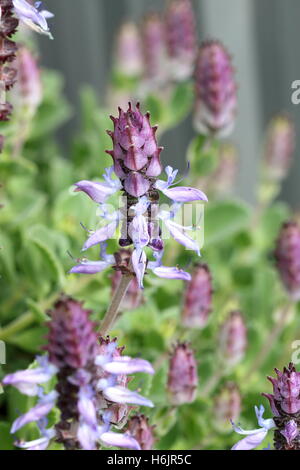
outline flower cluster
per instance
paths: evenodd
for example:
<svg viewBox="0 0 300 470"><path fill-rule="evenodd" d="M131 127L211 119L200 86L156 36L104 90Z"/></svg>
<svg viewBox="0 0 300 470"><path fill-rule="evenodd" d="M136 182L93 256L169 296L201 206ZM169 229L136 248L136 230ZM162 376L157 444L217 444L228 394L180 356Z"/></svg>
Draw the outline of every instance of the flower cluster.
<svg viewBox="0 0 300 470"><path fill-rule="evenodd" d="M8 375L3 380L3 385L12 385L28 396L38 396L38 402L34 407L14 422L11 430L13 434L29 422L36 422L42 435L38 440L30 442L16 442L17 446L24 449L43 450L49 446L52 440L63 444L66 449L96 450L100 445L121 447L140 450L140 443L128 432L122 434L111 431L111 426L125 424L130 410L129 405L153 406L152 402L127 388L128 375L139 372L153 373L153 367L144 359L133 359L122 355L123 348L118 348L116 339L102 338L98 341L93 324L89 318L89 311L83 309L81 304L70 298L62 298L51 313L47 349L48 355L37 358L38 367ZM47 415L56 405L60 411L60 422L53 428L48 428ZM45 395L43 385L56 376L56 389Z"/></svg>
<svg viewBox="0 0 300 470"><path fill-rule="evenodd" d="M255 407L257 417L260 428L250 431L246 431L238 426L233 425L234 430L238 433L247 436L233 446L233 450L248 450L253 449L261 444L265 438L269 430L275 429L274 438L275 450L300 450L300 423L299 419L300 403L300 373L297 372L293 364L289 364L288 368L284 368L283 372L276 369L277 378L268 377L273 386L273 394L263 394L269 401L273 415L273 419L263 419L264 409L263 405L259 409Z"/></svg>
<svg viewBox="0 0 300 470"><path fill-rule="evenodd" d="M266 178L275 181L280 181L286 177L291 165L296 143L295 140L296 139L295 126L291 118L285 114L279 114L272 119L268 127L264 148L264 155L263 166L264 174Z"/></svg>
<svg viewBox="0 0 300 470"><path fill-rule="evenodd" d="M51 39L53 39L48 26L47 19L53 18L54 15L50 12L41 8L43 3L40 1L35 2L33 6L25 0L12 0L15 12L19 19L36 32L47 35Z"/></svg>
<svg viewBox="0 0 300 470"><path fill-rule="evenodd" d="M234 366L240 362L244 356L247 346L247 328L242 314L238 311L233 311L226 320L221 327L220 332L220 355L222 360L226 366L230 367Z"/></svg>
<svg viewBox="0 0 300 470"><path fill-rule="evenodd" d="M204 328L207 324L210 312L211 312L212 296L213 291L212 286L212 277L208 266L204 264L198 264L194 270L191 281L187 287L185 297L182 315L183 324L188 327L195 328Z"/></svg>
<svg viewBox="0 0 300 470"><path fill-rule="evenodd" d="M196 398L198 383L198 379L197 364L194 353L187 343L180 343L175 346L170 358L168 377L168 382L167 386L169 398L172 404L177 406L186 403L192 403Z"/></svg>
<svg viewBox="0 0 300 470"><path fill-rule="evenodd" d="M169 5L166 14L166 32L170 66L172 79L173 78L180 81L188 78L192 75L196 54L197 37L194 11L190 0L172 0Z"/></svg>
<svg viewBox="0 0 300 470"><path fill-rule="evenodd" d="M194 121L195 129L201 134L205 135L210 134L219 137L227 136L233 129L235 122L237 107L237 87L234 76L234 71L230 56L222 44L218 41L207 41L201 45L196 61L195 76L196 99Z"/></svg>
<svg viewBox="0 0 300 470"><path fill-rule="evenodd" d="M102 217L108 220L109 224L90 234L83 247L83 252L96 245L101 245L101 261L91 261L84 259L71 269L71 273L96 273L115 263L115 257L107 254L105 248L106 241L114 236L117 227L121 224L121 237L119 243L121 247L134 246L131 257L131 265L140 287L142 288L144 275L147 268L151 270L159 277L173 279L191 280L190 275L177 267L166 267L162 265L164 246L160 224L163 221L171 236L178 242L187 248L200 254L198 243L186 233L195 231L194 226L183 227L174 220L176 215L183 203L195 201L207 201L205 194L198 189L180 186L175 186L178 171L170 167L166 167L167 181L157 179L162 170L160 158L162 148L158 146L156 138L157 127L151 126L149 113L143 115L138 104L134 110L130 104L126 112L119 108L119 118L111 117L114 125L114 131L108 131L113 143L113 150L106 152L112 155L114 166L106 171L104 183L88 181L81 181L76 184L76 190L85 192L90 198L100 205ZM112 213L108 211L106 202L107 198L118 191L122 191L123 197L123 208ZM159 205L160 192L172 200L173 204L170 211L160 210ZM146 247L152 250L155 261L148 261L145 251ZM112 177L113 171L118 178L117 180Z"/></svg>
<svg viewBox="0 0 300 470"><path fill-rule="evenodd" d="M279 235L274 255L275 257L277 268L283 283L291 299L295 301L300 300L300 226L295 222L286 222L283 226Z"/></svg>

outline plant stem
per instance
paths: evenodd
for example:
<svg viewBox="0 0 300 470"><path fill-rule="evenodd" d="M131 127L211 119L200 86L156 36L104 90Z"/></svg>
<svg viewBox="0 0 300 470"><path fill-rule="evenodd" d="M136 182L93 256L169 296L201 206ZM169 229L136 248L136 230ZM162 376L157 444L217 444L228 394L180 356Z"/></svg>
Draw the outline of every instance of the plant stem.
<svg viewBox="0 0 300 470"><path fill-rule="evenodd" d="M23 330L28 326L32 324L36 318L34 314L30 312L26 312L18 318L12 322L6 327L0 329L0 340L4 341L8 339L13 335L18 332Z"/></svg>
<svg viewBox="0 0 300 470"><path fill-rule="evenodd" d="M133 275L129 273L127 274L123 274L118 287L114 295L111 303L105 315L100 328L99 333L102 336L106 336L109 332L113 326L118 315L119 309L122 302L126 294L133 276Z"/></svg>
<svg viewBox="0 0 300 470"><path fill-rule="evenodd" d="M247 381L251 377L253 373L261 367L267 358L273 347L274 343L280 335L284 329L288 320L291 308L295 305L291 301L286 304L281 313L281 315L278 321L274 326L266 340L263 347L259 353L250 370L247 374Z"/></svg>

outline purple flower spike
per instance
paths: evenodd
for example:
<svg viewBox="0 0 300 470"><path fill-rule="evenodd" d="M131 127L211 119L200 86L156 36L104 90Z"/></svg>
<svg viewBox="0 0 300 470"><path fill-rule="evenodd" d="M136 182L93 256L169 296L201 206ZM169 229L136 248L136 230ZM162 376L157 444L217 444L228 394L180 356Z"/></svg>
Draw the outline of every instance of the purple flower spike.
<svg viewBox="0 0 300 470"><path fill-rule="evenodd" d="M195 110L194 123L196 130L201 134L205 135L210 134L220 136L226 136L232 132L234 126L237 108L237 87L234 77L234 71L231 62L231 58L221 43L217 41L207 41L200 48L196 63L195 80L196 93L197 97Z"/></svg>
<svg viewBox="0 0 300 470"><path fill-rule="evenodd" d="M199 264L195 267L192 280L187 287L182 315L182 320L184 325L191 328L204 328L207 324L212 307L212 295L213 291L212 286L212 279L210 271L207 265Z"/></svg>
<svg viewBox="0 0 300 470"><path fill-rule="evenodd" d="M171 75L174 79L180 81L188 79L192 75L196 53L196 45L197 41L195 19L195 15L190 0L172 0L170 3L166 13L166 29L169 57L169 63Z"/></svg>
<svg viewBox="0 0 300 470"><path fill-rule="evenodd" d="M155 85L159 86L165 84L168 77L165 65L167 56L166 37L164 24L159 14L153 13L145 18L142 27L142 36L145 68L144 73L144 77L152 86Z"/></svg>
<svg viewBox="0 0 300 470"><path fill-rule="evenodd" d="M155 440L154 435L154 427L149 425L149 420L146 416L142 415L136 415L131 418L128 424L128 429L130 433L138 442L142 450L152 450L154 445Z"/></svg>
<svg viewBox="0 0 300 470"><path fill-rule="evenodd" d="M275 252L274 253L278 270L283 283L292 300L296 301L300 300L300 226L295 222L286 222L283 226L279 235Z"/></svg>
<svg viewBox="0 0 300 470"><path fill-rule="evenodd" d="M232 311L227 320L226 320L221 327L220 334L220 354L222 359L227 366L232 367L239 363L244 356L247 348L247 330L244 319L240 311Z"/></svg>
<svg viewBox="0 0 300 470"><path fill-rule="evenodd" d="M191 403L195 400L197 391L198 383L197 365L194 354L187 344L178 344L174 349L170 361L168 379L168 393L172 404L177 406L186 403Z"/></svg>
<svg viewBox="0 0 300 470"><path fill-rule="evenodd" d="M54 15L47 11L43 10L39 12L39 7L42 2L36 2L37 7L30 4L25 0L13 0L13 3L15 11L20 20L24 22L28 26L32 29L42 34L47 35L50 39L54 39L53 38L49 30L46 18L52 18Z"/></svg>
<svg viewBox="0 0 300 470"><path fill-rule="evenodd" d="M296 143L295 140L296 138L295 125L291 118L287 115L282 113L274 117L269 124L266 137L264 149L264 155L263 168L266 178L274 181L281 181L286 177L291 166Z"/></svg>

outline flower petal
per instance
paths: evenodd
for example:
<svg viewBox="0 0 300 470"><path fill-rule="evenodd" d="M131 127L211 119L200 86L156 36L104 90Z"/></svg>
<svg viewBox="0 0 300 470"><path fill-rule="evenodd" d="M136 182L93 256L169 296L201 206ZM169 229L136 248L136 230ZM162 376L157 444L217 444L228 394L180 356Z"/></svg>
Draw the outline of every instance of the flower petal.
<svg viewBox="0 0 300 470"><path fill-rule="evenodd" d="M176 202L182 202L203 201L207 202L208 200L206 195L201 191L197 189L189 187L174 187L176 188L171 188L162 190L163 193L169 198L175 201Z"/></svg>
<svg viewBox="0 0 300 470"><path fill-rule="evenodd" d="M98 230L90 236L84 245L82 251L85 251L90 248L107 240L112 238L118 226L119 222L118 220L114 220L114 221L106 226L105 226Z"/></svg>
<svg viewBox="0 0 300 470"><path fill-rule="evenodd" d="M102 434L100 438L104 445L109 446L125 448L135 450L141 450L139 443L132 437L128 434L122 434L111 432L107 432Z"/></svg>
<svg viewBox="0 0 300 470"><path fill-rule="evenodd" d="M48 415L48 414L54 406L54 403L50 401L51 402L42 403L38 404L32 408L26 413L22 415L14 421L14 422L11 429L11 434L13 434L28 423L33 422L39 421L39 420Z"/></svg>
<svg viewBox="0 0 300 470"><path fill-rule="evenodd" d="M96 429L90 426L87 423L83 422L79 425L77 433L77 437L83 450L96 450L96 443L98 439L98 434Z"/></svg>
<svg viewBox="0 0 300 470"><path fill-rule="evenodd" d="M254 434L249 435L247 436L243 439L239 441L233 446L231 450L249 450L253 449L257 447L262 443L266 436L268 432L267 430L263 429L261 429L261 430Z"/></svg>
<svg viewBox="0 0 300 470"><path fill-rule="evenodd" d="M76 188L75 191L80 193L80 191L84 192L94 201L99 204L104 203L106 199L117 191L118 189L117 187L113 187L106 183L101 183L84 180L75 184Z"/></svg>
<svg viewBox="0 0 300 470"><path fill-rule="evenodd" d="M171 267L159 266L161 267L156 267L152 269L153 273L159 277L169 279L175 279L187 281L191 281L191 275L188 273L182 270L177 267Z"/></svg>
<svg viewBox="0 0 300 470"><path fill-rule="evenodd" d="M117 403L124 404L128 403L129 404L133 404L143 406L153 407L154 406L152 402L137 393L130 390L124 387L119 386L110 387L106 388L103 392L104 397L108 400Z"/></svg>
<svg viewBox="0 0 300 470"><path fill-rule="evenodd" d="M83 260L81 263L73 267L69 272L71 275L71 273L82 274L96 274L103 271L104 270L111 264L105 261L95 261Z"/></svg>
<svg viewBox="0 0 300 470"><path fill-rule="evenodd" d="M147 259L145 254L144 251L135 249L137 250L133 251L131 259L132 261L132 265L140 288L143 288L143 280L145 272Z"/></svg>
<svg viewBox="0 0 300 470"><path fill-rule="evenodd" d="M117 357L111 362L106 363L102 366L105 371L109 373L117 375L122 374L131 374L141 372L149 373L150 374L154 374L154 370L152 366L148 361L141 359L134 359L124 356Z"/></svg>
<svg viewBox="0 0 300 470"><path fill-rule="evenodd" d="M48 437L43 437L29 442L19 441L15 442L15 446L25 450L37 451L46 450L49 444L50 440Z"/></svg>
<svg viewBox="0 0 300 470"><path fill-rule="evenodd" d="M57 370L55 366L50 365L45 368L28 369L23 371L19 371L15 373L7 375L3 380L3 385L11 385L15 387L22 393L29 396L36 396L38 392L38 384L47 383L53 376Z"/></svg>
<svg viewBox="0 0 300 470"><path fill-rule="evenodd" d="M198 244L188 236L184 233L184 228L174 222L170 220L165 220L165 223L171 235L176 241L184 246L189 250L191 250L195 251L199 254L201 253L200 252Z"/></svg>

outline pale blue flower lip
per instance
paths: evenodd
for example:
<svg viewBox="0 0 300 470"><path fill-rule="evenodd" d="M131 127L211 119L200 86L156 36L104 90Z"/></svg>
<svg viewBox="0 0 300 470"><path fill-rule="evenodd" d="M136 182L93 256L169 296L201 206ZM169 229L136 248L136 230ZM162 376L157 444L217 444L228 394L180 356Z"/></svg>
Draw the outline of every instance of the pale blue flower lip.
<svg viewBox="0 0 300 470"><path fill-rule="evenodd" d="M39 33L47 35L51 39L53 39L47 23L47 19L55 16L50 12L46 10L39 10L43 2L35 2L34 6L29 4L26 0L13 0L13 3L16 15L20 18L19 19L32 29Z"/></svg>

